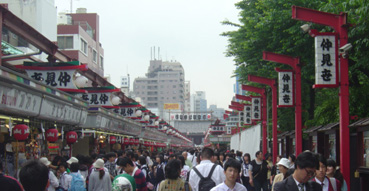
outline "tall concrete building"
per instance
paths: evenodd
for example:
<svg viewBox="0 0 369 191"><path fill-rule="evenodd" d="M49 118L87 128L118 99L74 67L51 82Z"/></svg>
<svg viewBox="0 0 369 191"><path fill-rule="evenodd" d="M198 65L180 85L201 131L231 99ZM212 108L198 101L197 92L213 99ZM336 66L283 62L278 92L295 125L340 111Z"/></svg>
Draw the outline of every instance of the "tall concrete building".
<svg viewBox="0 0 369 191"><path fill-rule="evenodd" d="M184 70L180 62L174 61L164 61L155 59L150 61L150 65L147 72L146 77L139 77L134 79L133 86L133 91L136 97L141 98L141 102L147 107L151 109L157 108L160 114L165 118L166 116L163 112L163 107L165 103L176 103L180 106L178 110L183 111L185 103L185 77Z"/></svg>
<svg viewBox="0 0 369 191"><path fill-rule="evenodd" d="M70 14L63 13L59 13L58 19L57 34L57 40L59 48L63 50L61 51L71 58L78 60L83 63L87 63L89 68L97 74L102 77L104 77L104 50L99 40L100 40L99 15L95 13L87 13L87 10L84 8L79 8L76 13Z"/></svg>
<svg viewBox="0 0 369 191"><path fill-rule="evenodd" d="M55 0L35 0L31 1L19 0L0 0L0 4L7 4L9 10L18 17L35 29L40 33L51 41L57 41L57 30L56 26L57 22L57 10L55 6ZM5 28L3 28L2 39L4 41L11 44L24 53L31 53L39 51L35 47L31 45L22 38L9 31ZM46 62L47 55L43 53L42 54L32 56ZM24 64L22 63L13 63L16 64Z"/></svg>
<svg viewBox="0 0 369 191"><path fill-rule="evenodd" d="M185 81L185 102L184 111L187 112L191 112L191 102L190 102L191 100L190 81Z"/></svg>
<svg viewBox="0 0 369 191"><path fill-rule="evenodd" d="M203 112L207 111L207 103L205 91L196 91L191 97L191 111L196 112Z"/></svg>

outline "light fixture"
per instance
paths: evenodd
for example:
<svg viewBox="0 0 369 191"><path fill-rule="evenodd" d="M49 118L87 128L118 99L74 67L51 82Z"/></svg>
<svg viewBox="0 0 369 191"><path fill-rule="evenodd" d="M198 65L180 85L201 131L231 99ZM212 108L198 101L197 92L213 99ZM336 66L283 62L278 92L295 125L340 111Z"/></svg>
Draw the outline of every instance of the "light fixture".
<svg viewBox="0 0 369 191"><path fill-rule="evenodd" d="M76 76L75 82L76 86L80 88L82 88L86 86L88 81L88 79L84 76L78 76L77 78Z"/></svg>
<svg viewBox="0 0 369 191"><path fill-rule="evenodd" d="M111 99L111 103L114 105L118 105L122 102L121 101L120 97L116 96Z"/></svg>
<svg viewBox="0 0 369 191"><path fill-rule="evenodd" d="M159 125L159 121L155 121L154 124L156 126L158 126Z"/></svg>
<svg viewBox="0 0 369 191"><path fill-rule="evenodd" d="M310 28L310 24L305 24L300 27L302 30L302 31L306 33L309 32Z"/></svg>
<svg viewBox="0 0 369 191"><path fill-rule="evenodd" d="M144 118L145 121L147 121L151 118L150 117L149 115L145 115Z"/></svg>
<svg viewBox="0 0 369 191"><path fill-rule="evenodd" d="M164 125L163 130L167 130L167 126L165 126Z"/></svg>
<svg viewBox="0 0 369 191"><path fill-rule="evenodd" d="M137 110L136 113L136 117L138 117L142 115L142 111L141 110Z"/></svg>

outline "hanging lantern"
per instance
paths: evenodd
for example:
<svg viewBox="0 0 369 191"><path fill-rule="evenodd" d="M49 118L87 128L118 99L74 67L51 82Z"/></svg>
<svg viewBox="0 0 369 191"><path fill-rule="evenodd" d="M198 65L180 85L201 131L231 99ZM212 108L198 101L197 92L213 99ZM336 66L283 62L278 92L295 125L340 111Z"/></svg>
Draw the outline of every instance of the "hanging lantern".
<svg viewBox="0 0 369 191"><path fill-rule="evenodd" d="M109 136L110 145L111 144L115 144L116 142L116 137L114 136Z"/></svg>
<svg viewBox="0 0 369 191"><path fill-rule="evenodd" d="M145 146L148 146L148 142L146 141L145 140L143 145Z"/></svg>
<svg viewBox="0 0 369 191"><path fill-rule="evenodd" d="M129 145L129 138L125 137L124 140L123 144L125 145Z"/></svg>
<svg viewBox="0 0 369 191"><path fill-rule="evenodd" d="M136 145L139 145L139 138L136 138L134 141L135 146Z"/></svg>
<svg viewBox="0 0 369 191"><path fill-rule="evenodd" d="M29 127L27 125L23 124L18 124L14 126L12 130L13 130L13 134L15 139L19 141L22 141L27 139L29 134Z"/></svg>
<svg viewBox="0 0 369 191"><path fill-rule="evenodd" d="M130 138L129 140L129 144L132 145L134 145L135 142L133 138Z"/></svg>
<svg viewBox="0 0 369 191"><path fill-rule="evenodd" d="M56 129L49 129L45 132L46 138L46 140L53 143L54 141L55 143L58 139L58 130Z"/></svg>
<svg viewBox="0 0 369 191"><path fill-rule="evenodd" d="M116 96L111 99L111 103L114 105L118 105L122 102L121 101L120 97Z"/></svg>
<svg viewBox="0 0 369 191"><path fill-rule="evenodd" d="M74 131L69 131L66 135L66 140L68 144L72 144L76 142L78 137L77 133Z"/></svg>
<svg viewBox="0 0 369 191"><path fill-rule="evenodd" d="M88 79L84 76L79 76L75 79L75 83L78 88L81 88L86 87L87 83L88 83Z"/></svg>
<svg viewBox="0 0 369 191"><path fill-rule="evenodd" d="M141 110L137 110L136 113L136 117L140 117L142 115L142 111Z"/></svg>
<svg viewBox="0 0 369 191"><path fill-rule="evenodd" d="M144 118L145 121L149 121L150 120L150 116L149 115L145 115Z"/></svg>

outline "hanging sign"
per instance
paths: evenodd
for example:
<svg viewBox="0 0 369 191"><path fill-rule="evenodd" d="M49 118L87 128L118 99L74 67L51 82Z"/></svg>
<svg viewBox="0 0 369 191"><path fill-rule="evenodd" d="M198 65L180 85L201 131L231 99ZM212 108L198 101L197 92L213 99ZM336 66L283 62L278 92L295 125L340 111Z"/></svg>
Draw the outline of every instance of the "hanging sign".
<svg viewBox="0 0 369 191"><path fill-rule="evenodd" d="M244 108L244 113L243 111L244 115L244 125L251 125L252 123L252 118L251 120L252 111L251 113L252 107L251 105L245 105Z"/></svg>
<svg viewBox="0 0 369 191"><path fill-rule="evenodd" d="M79 97L85 101L87 101L88 102L90 106L98 106L109 107L114 106L112 99L117 96L114 96L113 92L120 92L120 89L99 88L88 88L84 89L88 91L88 93L78 93L74 95L77 97Z"/></svg>
<svg viewBox="0 0 369 191"><path fill-rule="evenodd" d="M337 87L338 83L338 56L337 51L338 53L338 48L337 33L317 33L315 37L315 83L314 88L322 88Z"/></svg>
<svg viewBox="0 0 369 191"><path fill-rule="evenodd" d="M293 71L285 70L278 70L279 80L279 103L278 107L290 107L294 106L294 80Z"/></svg>
<svg viewBox="0 0 369 191"><path fill-rule="evenodd" d="M251 113L252 111L251 119L254 120L261 120L261 98L259 97L252 97L252 108Z"/></svg>
<svg viewBox="0 0 369 191"><path fill-rule="evenodd" d="M65 90L72 89L78 89L75 82L75 75L77 70L84 71L88 69L86 64L79 65L81 64L77 61L72 62L54 63L41 63L25 62L23 66L21 65L15 66L18 68L25 69L28 76L46 85L57 88L62 89L60 90L67 89Z"/></svg>
<svg viewBox="0 0 369 191"><path fill-rule="evenodd" d="M239 117L238 119L240 120L238 121L240 126L242 126L244 122L244 110L243 110L238 113Z"/></svg>

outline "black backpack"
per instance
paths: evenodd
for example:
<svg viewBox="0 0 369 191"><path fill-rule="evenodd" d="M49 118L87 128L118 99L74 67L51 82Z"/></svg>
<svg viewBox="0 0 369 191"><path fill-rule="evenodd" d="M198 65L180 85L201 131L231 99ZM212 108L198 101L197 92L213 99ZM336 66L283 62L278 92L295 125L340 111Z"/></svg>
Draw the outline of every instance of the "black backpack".
<svg viewBox="0 0 369 191"><path fill-rule="evenodd" d="M197 190L202 191L210 191L214 186L215 188L216 184L211 178L212 175L214 170L215 169L217 165L215 164L214 164L211 169L208 176L205 179L201 174L196 168L195 166L193 169L200 178L201 178L199 184L199 189Z"/></svg>

